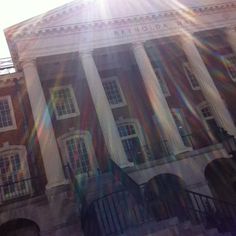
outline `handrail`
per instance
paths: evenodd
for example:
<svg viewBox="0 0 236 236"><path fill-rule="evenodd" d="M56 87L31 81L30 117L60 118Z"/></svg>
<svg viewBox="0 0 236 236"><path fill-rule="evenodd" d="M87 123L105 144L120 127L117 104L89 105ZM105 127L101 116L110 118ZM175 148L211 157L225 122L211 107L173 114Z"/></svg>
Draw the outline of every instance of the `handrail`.
<svg viewBox="0 0 236 236"><path fill-rule="evenodd" d="M197 224L201 223L208 227L215 227L221 232L235 232L236 214L236 204L231 203L209 196L199 193L184 189L180 191L174 191L170 194L160 196L156 196L156 198L145 203L144 199L142 203L137 202L127 190L122 190L107 194L91 202L86 211L82 216L82 226L84 230L85 236L94 236L103 235L105 236L122 234L127 229L131 227L136 227L146 222L163 220L174 217L178 217L180 221L184 221L189 220L193 223Z"/></svg>
<svg viewBox="0 0 236 236"><path fill-rule="evenodd" d="M0 185L0 204L6 204L16 200L23 199L34 196L38 195L43 194L45 189L45 185L44 181L45 177L43 176L36 176L38 177L33 177L20 180L19 181L9 182L5 184Z"/></svg>
<svg viewBox="0 0 236 236"><path fill-rule="evenodd" d="M138 184L123 170L110 158L109 159L109 163L110 169L114 177L122 183L133 195L136 199L138 201L142 201L142 195Z"/></svg>

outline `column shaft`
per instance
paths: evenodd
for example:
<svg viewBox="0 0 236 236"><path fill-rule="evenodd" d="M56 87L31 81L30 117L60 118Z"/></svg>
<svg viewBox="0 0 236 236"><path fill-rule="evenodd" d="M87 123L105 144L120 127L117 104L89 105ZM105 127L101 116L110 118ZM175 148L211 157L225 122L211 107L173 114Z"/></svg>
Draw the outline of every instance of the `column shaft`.
<svg viewBox="0 0 236 236"><path fill-rule="evenodd" d="M214 116L219 126L223 128L230 134L236 136L236 129L230 114L213 81L207 69L206 65L205 65L197 48L194 43L194 40L190 37L182 37L182 46L185 53L192 68L198 82L202 92L206 100L210 106L212 110Z"/></svg>
<svg viewBox="0 0 236 236"><path fill-rule="evenodd" d="M226 32L227 39L229 43L235 54L236 54L236 28L231 28L233 29L227 29Z"/></svg>
<svg viewBox="0 0 236 236"><path fill-rule="evenodd" d="M133 44L133 50L135 58L142 76L147 93L152 107L161 127L162 132L167 140L169 147L174 154L178 154L189 150L189 148L185 147L174 120L160 85L152 66L144 47L141 43Z"/></svg>
<svg viewBox="0 0 236 236"><path fill-rule="evenodd" d="M96 111L105 141L107 147L112 159L121 167L126 167L132 165L127 159L118 131L112 112L110 105L106 96L105 91L102 84L100 75L99 74L95 63L93 58L92 53L86 53L80 53L80 57L86 77L92 98Z"/></svg>
<svg viewBox="0 0 236 236"><path fill-rule="evenodd" d="M43 90L41 84L39 76L37 71L36 64L32 61L24 61L23 64L23 69L25 77L26 85L29 97L33 115L34 119L35 127L40 147L47 180L47 189L54 187L59 186L66 183L63 170L59 152L51 121L51 118L47 106Z"/></svg>

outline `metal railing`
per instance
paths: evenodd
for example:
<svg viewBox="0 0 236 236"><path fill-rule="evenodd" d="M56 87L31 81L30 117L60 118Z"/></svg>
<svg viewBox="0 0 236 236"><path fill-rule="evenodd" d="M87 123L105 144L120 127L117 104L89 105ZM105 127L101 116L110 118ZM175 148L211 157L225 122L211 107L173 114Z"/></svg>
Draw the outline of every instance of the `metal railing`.
<svg viewBox="0 0 236 236"><path fill-rule="evenodd" d="M125 230L132 227L136 227L150 221L152 221L152 217L148 213L146 209L143 205L138 203L130 193L126 190L121 190L123 191L118 191L111 194L106 195L101 198L95 200L87 209L85 213L81 217L82 221L82 225L85 236L98 236L102 235L106 236L124 234Z"/></svg>
<svg viewBox="0 0 236 236"><path fill-rule="evenodd" d="M92 202L82 215L82 225L85 236L97 236L102 235L106 236L113 235L118 235L124 233L128 228L137 227L147 222L165 220L176 216L181 222L190 221L194 224L203 224L207 228L216 228L221 232L235 232L236 224L236 205L223 201L198 193L187 190L178 191L174 191L170 194L159 197L155 196L152 200L150 199L146 202L140 203L126 190L122 190L104 196Z"/></svg>
<svg viewBox="0 0 236 236"><path fill-rule="evenodd" d="M10 182L2 185L0 185L0 204L4 204L21 199L23 199L43 194L45 189L45 179L42 175L42 177L34 177L14 182Z"/></svg>

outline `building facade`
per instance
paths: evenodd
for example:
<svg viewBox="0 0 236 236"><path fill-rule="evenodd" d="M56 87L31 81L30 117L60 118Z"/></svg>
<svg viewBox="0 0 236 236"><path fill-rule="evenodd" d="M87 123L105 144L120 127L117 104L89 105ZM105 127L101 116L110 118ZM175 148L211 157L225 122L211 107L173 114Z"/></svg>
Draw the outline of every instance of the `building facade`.
<svg viewBox="0 0 236 236"><path fill-rule="evenodd" d="M148 202L150 196L168 195L168 191L174 191L178 187L200 194L234 203L236 202L236 176L234 159L223 146L220 130L224 130L229 135L236 137L236 28L236 1L211 0L207 1L174 1L170 4L159 1L144 0L136 1L76 1L8 28L5 32L15 70L14 72L0 76L0 133L0 165L1 197L0 230L8 235L14 235L15 231L24 235L76 235L89 235L87 227L83 220L81 209L86 209L84 201L88 204L98 199L121 189L133 193L129 183L139 186L142 195ZM108 235L105 231L101 230L99 235Z"/></svg>

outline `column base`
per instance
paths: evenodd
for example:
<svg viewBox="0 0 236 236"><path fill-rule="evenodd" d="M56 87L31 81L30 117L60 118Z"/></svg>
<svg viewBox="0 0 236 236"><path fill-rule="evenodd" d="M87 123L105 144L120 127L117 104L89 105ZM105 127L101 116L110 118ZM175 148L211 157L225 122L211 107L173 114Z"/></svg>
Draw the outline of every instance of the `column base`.
<svg viewBox="0 0 236 236"><path fill-rule="evenodd" d="M66 179L61 182L53 183L47 183L46 188L46 192L52 190L50 189L54 189L59 188L63 186L71 184L70 183L70 181Z"/></svg>
<svg viewBox="0 0 236 236"><path fill-rule="evenodd" d="M176 150L173 151L173 154L176 155L191 151L194 149L191 147L183 147L183 148Z"/></svg>
<svg viewBox="0 0 236 236"><path fill-rule="evenodd" d="M129 162L127 163L126 163L119 165L120 168L124 168L131 167L135 166L134 163Z"/></svg>

